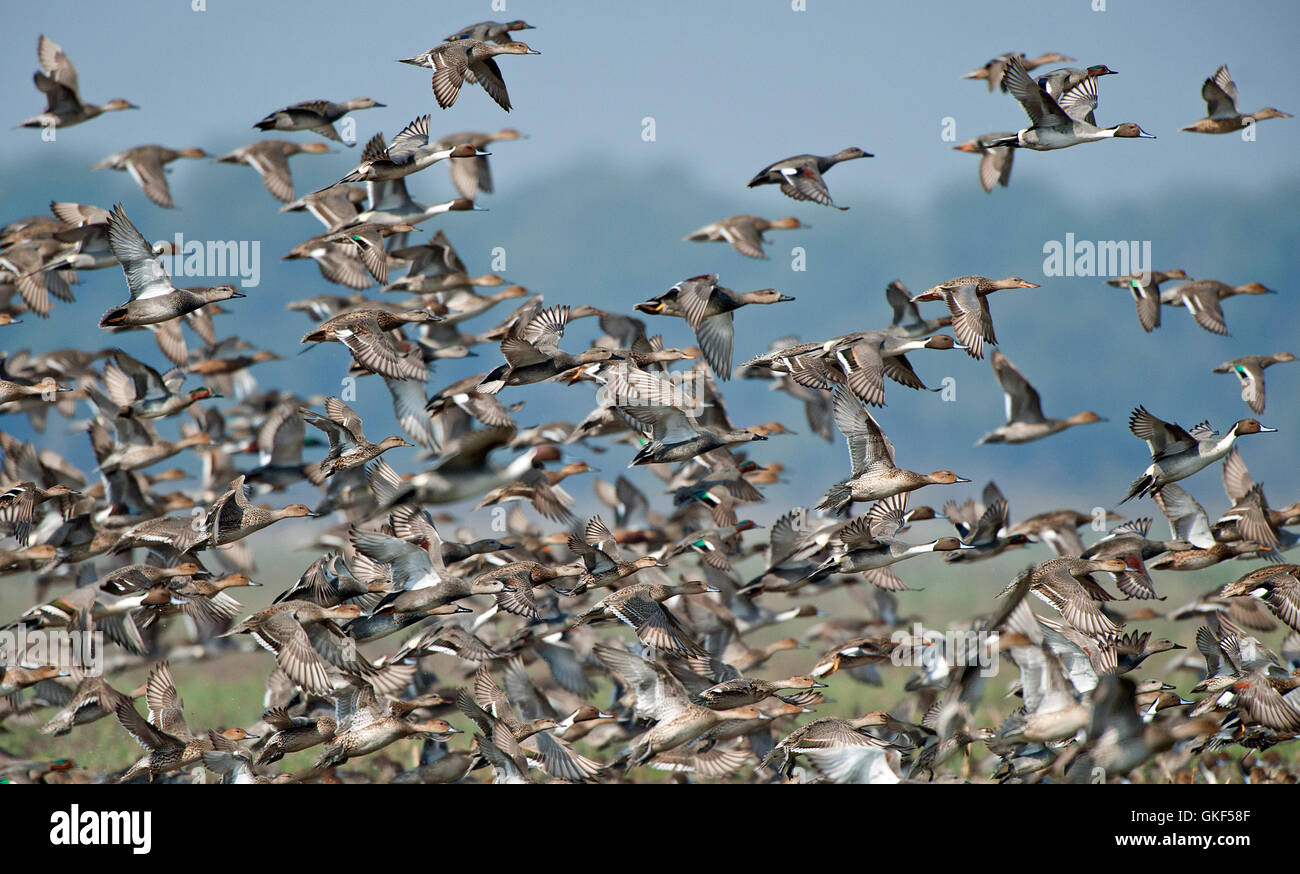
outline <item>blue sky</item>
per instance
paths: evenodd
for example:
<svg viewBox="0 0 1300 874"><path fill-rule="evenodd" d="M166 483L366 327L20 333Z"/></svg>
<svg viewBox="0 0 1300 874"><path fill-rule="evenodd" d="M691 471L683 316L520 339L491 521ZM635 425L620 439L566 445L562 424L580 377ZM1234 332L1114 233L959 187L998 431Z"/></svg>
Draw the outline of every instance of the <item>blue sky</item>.
<svg viewBox="0 0 1300 874"><path fill-rule="evenodd" d="M719 272L732 288L780 287L799 301L738 314L737 361L792 330L809 340L879 324L886 316L881 291L897 275L916 290L957 274L1021 275L1044 288L1004 293L992 302L1002 348L1043 393L1049 416L1093 408L1112 420L1026 447L970 447L977 436L1000 423L1001 399L988 366L952 351L914 361L931 385L951 374L960 386L956 405L891 386L881 420L899 448L899 464L923 470L951 467L980 484L995 477L1026 515L1042 503L1113 504L1147 459L1123 424L1136 403L1189 425L1208 417L1221 429L1246 414L1233 380L1206 371L1236 354L1279 351L1293 343L1297 120L1266 121L1253 142L1178 132L1205 113L1199 87L1221 62L1229 64L1247 111L1267 105L1298 112L1300 76L1291 57L1300 29L1300 8L1282 0L1232 9L1211 2L1108 2L1104 13L1085 2L859 4L811 0L797 13L788 1L626 4L509 2L504 12L476 2L272 4L210 0L202 13L181 2L90 4L55 1L11 9L0 54L3 117L14 123L44 108L31 81L38 33L58 41L79 68L83 97L96 103L122 96L143 107L60 132L54 144L30 130L4 131L3 220L44 211L52 197L109 205L120 199L147 236L262 240L265 261L260 289L218 326L286 352L309 325L283 302L331 290L308 264L281 264L278 255L319 228L308 217L280 216L250 170L184 161L170 174L178 211L156 209L123 174L88 172L93 160L148 141L222 152L258 137L250 125L278 106L304 99L371 96L388 106L355 114L360 141L432 111L434 132L518 127L531 138L493 147L498 193L484 201L491 211L424 225L445 228L474 271L485 272L493 246L510 251L509 277L560 303L596 302L624 312L694 272ZM1005 50L1062 53L1120 71L1101 82L1100 123L1136 121L1159 139L1106 142L1049 154L1018 154L1011 188L984 196L975 183L975 159L952 151L940 132L951 117L958 140L1027 123L1014 99L958 77ZM1282 294L1227 302L1231 338L1211 337L1175 311L1151 337L1139 331L1128 298L1095 280L1042 278L1042 246L1068 233L1082 239L1151 239L1157 264L1235 283L1260 280ZM424 50L466 23L522 17L538 27L522 36L543 55L500 60L515 108L509 116L472 86L445 112L433 102L427 72L393 62ZM843 448L810 438L799 405L752 385L733 385L726 395L741 424L784 417L801 435L753 450L800 473L797 482L772 490L773 509L815 497L848 467ZM1284 433L1247 440L1246 458L1277 504L1300 490L1293 459L1299 367L1270 369L1267 422ZM94 318L126 293L119 271L84 275L85 308L57 306L52 318L0 336L5 348L105 345ZM799 152L830 153L854 144L877 156L838 167L826 177L842 213L743 186L766 163ZM799 216L810 230L772 233L771 262L750 262L722 247L681 243L683 233L737 211ZM266 367L259 376L306 394L334 392L346 357L328 349ZM590 401L586 392L549 386L512 396L530 401L520 422L581 416ZM336 180L358 156L338 150L292 162L299 193ZM497 350L484 345L478 359L441 365L429 388L498 364ZM431 203L453 196L444 171L436 167L410 184L416 198ZM358 404L378 437L393 427L385 392ZM1215 473L1207 472L1188 486L1214 513L1223 500ZM123 346L161 365L148 337L127 337ZM681 322L653 325L678 346L692 341ZM789 249L806 248L808 271L789 270ZM564 345L579 350L595 326L584 323ZM51 446L82 446L85 438L51 433ZM645 117L655 121L655 141L640 137ZM601 465L611 476L623 463L607 455Z"/></svg>

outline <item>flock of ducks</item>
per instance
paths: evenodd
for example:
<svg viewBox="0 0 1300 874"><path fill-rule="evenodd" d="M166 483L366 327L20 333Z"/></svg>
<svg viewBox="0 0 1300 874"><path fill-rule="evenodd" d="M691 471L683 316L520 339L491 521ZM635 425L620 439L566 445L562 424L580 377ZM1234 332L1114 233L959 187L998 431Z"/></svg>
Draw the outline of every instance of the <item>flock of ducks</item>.
<svg viewBox="0 0 1300 874"><path fill-rule="evenodd" d="M1219 436L1207 422L1185 429L1138 406L1128 424L1152 457L1123 500L1151 497L1171 526L1170 540L1151 540L1151 519L1107 514L1109 532L1085 545L1094 514L1056 507L1013 523L1006 496L990 481L977 502L954 470L908 471L871 408L884 405L886 383L926 391L913 360L956 348L979 361L996 342L990 296L1039 286L1017 277L956 276L914 295L898 280L886 288L892 323L810 343L787 338L735 365L737 311L794 301L776 289L730 290L715 273L687 278L634 310L693 345L672 347L641 318L588 305L551 305L495 274L472 275L441 229L425 243L411 237L428 218L469 210L492 186L487 147L523 137L513 129L434 136L426 114L388 140L376 132L339 182L297 197L288 158L328 151L322 142L261 139L216 160L253 167L284 211L310 211L326 228L285 256L312 260L335 289L287 305L313 322L299 344L320 359L346 351L350 374L389 391L400 432L373 441L345 396L303 397L257 385L255 368L291 351L256 349L217 328L244 295L231 285L178 287L123 207L53 202L52 215L11 220L0 236L0 325L48 315L85 272L121 267L129 298L98 321L105 334L152 331L167 370L112 347L8 354L0 371L0 413L45 433L53 411L87 432L98 466L83 471L54 451L0 430L0 571L34 585L34 604L4 621L5 632L102 631L103 673L18 652L0 669L0 721L34 724L74 755L83 725L114 719L144 752L114 772L94 776L71 763L0 753L0 780L622 782L663 772L676 779L808 782L1176 780L1295 781L1297 770L1271 750L1300 734L1300 567L1281 559L1299 541L1300 501L1274 508L1249 473L1236 441L1274 430L1246 417ZM1100 139L1150 137L1134 123L1099 128L1094 117L1103 65L1028 73L1069 59L1053 52L1033 59L1007 53L967 76L1015 95L1033 123L1020 132L985 135L957 148L980 154L983 188L1007 183L1014 149L1054 150ZM815 505L781 512L758 545L747 512L781 476L782 423L731 418L720 387L731 378L762 379L803 405L812 431L848 443L847 477L806 488ZM901 563L932 554L960 566L1043 543L1057 556L1032 562L978 615L959 625L972 647L907 615ZM512 36L531 24L478 22L403 63L431 69L434 100L446 110L475 82L504 110L512 108L497 56L540 54ZM170 665L265 649L265 698L238 726L190 726ZM1167 271L1112 281L1132 292L1144 330L1158 328L1162 305L1186 307L1205 330L1226 334L1222 300L1270 291ZM978 442L1021 444L1104 419L1090 411L1053 419L1022 370L993 348L990 365L1006 396L1006 420ZM75 68L59 45L41 35L35 81L48 106L25 127L73 126L133 104L83 102ZM254 559L286 555L283 540L247 537L295 518L318 554L267 608L249 613L234 596L242 588L272 584ZM824 179L834 165L872 155L852 147L828 156L798 155L768 165L747 183L838 210ZM380 102L303 101L268 113L254 128L341 141L338 120ZM145 144L94 165L128 172L154 204L171 208L165 165L207 153ZM1155 572L1202 569L1232 559L1257 562L1187 605L1159 612ZM595 406L582 421L519 425L517 416L541 381L595 392ZM764 232L807 225L743 214L707 225L685 239L726 242L744 257L763 258ZM1186 130L1222 134L1282 112L1240 113L1224 66L1204 86L1209 115ZM843 718L824 714L830 698L892 673L905 684L893 708ZM1282 353L1239 357L1213 370L1240 378L1244 403L1263 414L1265 368L1296 359ZM1179 483L1220 461L1230 508L1215 519ZM460 197L433 207L413 201L406 180L444 161ZM426 384L440 363L497 347L500 364L429 393ZM629 467L647 467L663 496L564 456L579 444ZM1002 658L1019 673L1007 699L988 694L985 666ZM491 536L437 507L471 502L494 513ZM763 668L774 655L811 647L803 674L781 677ZM1156 617L1186 622L1188 646L1133 627ZM602 513L582 519L567 488L589 476ZM157 467L182 452L201 460L200 482L178 492L184 471ZM600 337L585 350L561 344L578 319L595 321ZM519 305L491 328L466 324L511 299ZM265 506L284 490L314 488L315 502ZM922 523L953 525L952 534L917 542L907 532ZM140 667L147 681L123 692L111 677ZM1182 699L1167 680L1190 671L1195 700ZM402 765L391 744L416 738L419 754ZM945 498L940 510L908 503L920 489ZM801 619L802 637L769 638Z"/></svg>
<svg viewBox="0 0 1300 874"><path fill-rule="evenodd" d="M1050 151L1110 138L1156 138L1135 123L1127 122L1107 128L1099 127L1094 114L1098 104L1098 79L1118 72L1101 63L1084 68L1062 67L1035 78L1029 72L1047 64L1070 62L1074 59L1052 51L1032 59L1014 51L990 60L981 68L966 74L963 78L987 80L990 93L996 89L1014 96L1026 113L1032 125L1017 132L989 132L952 147L956 150L981 156L978 178L985 193L1009 184L1015 149L1025 148L1037 151ZM1202 92L1208 116L1180 129L1186 132L1213 134L1239 133L1261 120L1294 117L1270 106L1248 114L1237 109L1237 89L1225 64L1203 83Z"/></svg>

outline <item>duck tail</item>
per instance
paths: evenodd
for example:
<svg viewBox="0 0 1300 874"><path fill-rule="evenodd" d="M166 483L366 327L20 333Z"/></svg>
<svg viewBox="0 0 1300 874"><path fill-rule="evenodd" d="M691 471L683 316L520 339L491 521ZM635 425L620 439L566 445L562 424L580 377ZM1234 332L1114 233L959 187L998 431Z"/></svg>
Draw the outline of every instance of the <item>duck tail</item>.
<svg viewBox="0 0 1300 874"><path fill-rule="evenodd" d="M660 445L657 441L651 441L640 448L628 466L631 467L651 462L655 453Z"/></svg>
<svg viewBox="0 0 1300 874"><path fill-rule="evenodd" d="M815 582L825 578L834 568L838 566L839 556L832 556L823 561L822 563L796 582L801 583Z"/></svg>
<svg viewBox="0 0 1300 874"><path fill-rule="evenodd" d="M850 504L852 496L851 486L846 482L841 482L832 486L826 493L817 509L826 509L838 513Z"/></svg>
<svg viewBox="0 0 1300 874"><path fill-rule="evenodd" d="M257 757L256 764L261 765L271 764L283 758L284 753L281 747L277 744L268 744Z"/></svg>
<svg viewBox="0 0 1300 874"><path fill-rule="evenodd" d="M477 389L480 393L494 395L498 393L505 387L509 372L508 367L500 367L487 375L480 383Z"/></svg>
<svg viewBox="0 0 1300 874"><path fill-rule="evenodd" d="M104 314L99 323L99 327L111 327L121 325L125 320L127 313L127 307L121 306L110 310Z"/></svg>
<svg viewBox="0 0 1300 874"><path fill-rule="evenodd" d="M1128 494L1120 503L1121 505L1134 498L1149 494L1153 494L1156 490L1154 487L1154 477L1149 474L1145 474L1132 482L1129 488Z"/></svg>

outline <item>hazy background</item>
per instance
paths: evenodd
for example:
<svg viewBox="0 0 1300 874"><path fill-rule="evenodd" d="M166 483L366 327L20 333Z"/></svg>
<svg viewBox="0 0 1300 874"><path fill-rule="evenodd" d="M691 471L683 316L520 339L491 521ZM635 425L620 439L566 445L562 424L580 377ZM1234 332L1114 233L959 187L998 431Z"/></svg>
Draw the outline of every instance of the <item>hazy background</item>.
<svg viewBox="0 0 1300 874"><path fill-rule="evenodd" d="M473 272L487 272L497 245L509 255L505 275L556 304L586 302L623 313L686 276L713 271L732 289L776 286L798 302L738 313L737 363L790 332L809 340L888 323L882 289L896 276L917 291L956 274L1020 275L1043 288L1000 293L991 301L1001 347L1042 393L1048 416L1092 409L1111 420L1023 447L971 446L978 435L1002 423L1002 398L989 366L957 351L914 355L914 367L931 386L956 378L956 403L889 384L880 420L897 447L899 465L918 470L953 468L975 484L920 493L927 503L963 497L995 478L1011 500L1014 519L1056 506L1113 506L1149 459L1125 426L1136 404L1189 426L1208 418L1221 430L1248 413L1234 379L1208 370L1236 355L1294 350L1298 121L1262 123L1256 142L1178 132L1204 113L1200 84L1221 63L1230 64L1246 112L1267 105L1300 112L1293 51L1300 29L1294 3L1115 3L1098 13L1086 2L860 4L810 0L802 13L785 2L609 4L511 1L503 13L486 2L272 4L213 0L203 13L178 0L125 5L48 2L9 9L0 55L1 116L14 124L45 106L30 81L39 33L58 41L79 69L83 98L97 103L121 96L143 107L58 132L54 144L22 129L1 133L0 221L45 212L51 199L124 205L147 238L261 240L262 280L217 326L287 357L256 369L258 380L309 395L336 393L350 358L337 346L294 358L308 319L283 307L297 297L346 291L321 279L314 265L278 258L321 226L305 214L282 215L251 169L193 160L172 164L173 211L151 205L126 174L87 168L108 153L143 143L202 147L214 156L262 136L249 127L272 109L303 99L373 97L388 107L355 113L358 142L431 111L433 134L516 126L531 138L492 147L497 193L479 201L491 211L429 221L419 239L444 227ZM1027 123L1015 99L958 77L1006 50L1060 53L1121 71L1101 81L1100 124L1136 121L1159 139L1107 142L1055 153L1019 153L1010 188L986 195L977 187L976 161L940 138L944 118L955 119L958 140ZM1043 277L1043 244L1069 232L1084 240L1152 240L1155 266L1237 284L1259 280L1281 294L1225 302L1231 337L1215 337L1166 307L1162 329L1145 336L1127 294L1096 279ZM799 403L757 382L726 385L729 409L739 425L781 419L801 434L752 446L753 458L784 463L795 481L773 488L751 515L766 522L794 503L811 503L848 469L845 450L811 436ZM463 24L523 17L538 28L520 35L543 55L500 60L516 110L506 115L478 87L467 86L451 110L437 109L427 72L393 62L431 47ZM120 345L161 369L166 364L147 334L108 336L94 326L102 310L126 298L120 271L83 272L77 303L0 333L3 349ZM1243 441L1243 454L1276 505L1300 491L1294 456L1300 366L1271 368L1264 422L1283 431ZM766 163L800 152L829 154L853 144L877 156L836 167L826 179L842 213L744 185ZM684 243L680 236L710 221L740 212L800 217L811 229L769 234L768 261L747 260L721 244ZM519 424L580 417L592 406L589 387L506 389L504 401L527 400ZM291 160L299 194L336 180L359 156L334 144L333 154ZM396 431L388 395L377 380L364 380L356 405L373 440ZM55 416L41 441L91 467L88 440ZM480 345L478 358L439 364L429 390L501 362L494 347ZM409 180L414 198L431 204L455 196L443 167ZM1186 483L1213 515L1225 507L1216 467ZM672 345L694 342L684 321L648 318ZM597 331L593 320L576 322L562 345L579 352ZM619 447L593 461L612 480L631 453ZM415 469L412 449L387 456L402 472ZM793 246L806 248L807 271L789 269ZM640 137L646 116L655 119L655 142ZM468 324L485 331L505 308ZM652 489L658 480L638 470L633 479ZM29 437L25 420L0 423Z"/></svg>

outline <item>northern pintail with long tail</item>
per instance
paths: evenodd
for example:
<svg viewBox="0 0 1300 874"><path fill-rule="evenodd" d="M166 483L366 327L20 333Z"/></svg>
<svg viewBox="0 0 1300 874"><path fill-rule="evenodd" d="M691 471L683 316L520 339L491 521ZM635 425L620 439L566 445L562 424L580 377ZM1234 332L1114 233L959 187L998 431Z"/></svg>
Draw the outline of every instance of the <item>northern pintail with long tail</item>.
<svg viewBox="0 0 1300 874"><path fill-rule="evenodd" d="M402 63L433 69L432 88L439 106L445 110L454 104L464 82L480 83L496 103L509 113L511 105L504 80L499 67L494 59L498 55L508 54L523 55L541 55L523 42L511 41L502 44L486 43L476 39L460 39L430 49L414 57L398 60Z"/></svg>
<svg viewBox="0 0 1300 874"><path fill-rule="evenodd" d="M368 97L361 97L339 103L323 100L304 101L276 110L257 123L252 127L265 131L310 131L337 142L343 142L334 123L352 111L386 106ZM348 141L347 146L355 145Z"/></svg>
<svg viewBox="0 0 1300 874"><path fill-rule="evenodd" d="M113 154L92 165L91 170L110 169L128 172L140 186L144 194L157 205L167 208L174 208L174 204L167 181L165 165L181 158L198 159L207 157L207 153L199 148L170 149L156 144L135 147Z"/></svg>
<svg viewBox="0 0 1300 874"><path fill-rule="evenodd" d="M176 288L162 265L159 257L118 204L108 218L108 230L111 247L125 274L131 298L125 304L108 310L99 321L100 327L131 327L162 323L202 308L212 303L245 296L230 285L202 287Z"/></svg>
<svg viewBox="0 0 1300 874"><path fill-rule="evenodd" d="M366 226L401 226L406 229L400 232L409 233L417 225L435 216L451 212L474 211L486 211L469 199L459 198L436 204L424 204L411 199L404 179L399 178L390 181L370 183L373 195L370 208L358 214L341 232L345 233L351 228ZM388 283L386 275L380 284ZM375 258L380 254L376 250Z"/></svg>
<svg viewBox="0 0 1300 874"><path fill-rule="evenodd" d="M1237 107L1238 91L1226 65L1221 65L1212 76L1204 81L1201 92L1207 108L1207 116L1180 130L1208 134L1223 134L1241 130L1261 120L1276 118L1293 118L1291 114L1283 112L1272 107L1267 107L1252 113L1242 113Z"/></svg>
<svg viewBox="0 0 1300 874"><path fill-rule="evenodd" d="M1134 436L1146 441L1151 451L1152 463L1142 475L1132 483L1123 503L1135 497L1158 492L1165 484L1179 481L1197 472L1228 454L1239 437L1250 434L1276 432L1275 428L1267 428L1254 419L1239 419L1222 438L1206 421L1188 431L1178 425L1160 419L1140 406L1131 413L1129 427Z"/></svg>
<svg viewBox="0 0 1300 874"><path fill-rule="evenodd" d="M869 158L874 156L857 147L849 147L829 156L820 156L807 154L794 156L772 163L756 174L746 185L751 188L775 183L785 195L795 200L810 201L842 210L849 208L838 206L834 203L823 179L823 174L838 163L859 158Z"/></svg>
<svg viewBox="0 0 1300 874"><path fill-rule="evenodd" d="M907 493L903 492L877 502L866 515L854 519L836 532L831 542L836 549L804 579L814 581L831 574L847 574L862 573L866 580L882 590L901 591L909 589L889 566L917 556L934 552L949 552L970 548L954 537L943 537L926 543L912 544L901 540L898 535L907 529Z"/></svg>
<svg viewBox="0 0 1300 874"><path fill-rule="evenodd" d="M834 420L847 441L851 464L851 477L831 487L821 501L818 508L840 513L853 502L874 501L933 484L949 485L969 481L948 470L940 470L926 475L895 467L894 447L867 408L848 389L838 386L833 390Z"/></svg>
<svg viewBox="0 0 1300 874"><path fill-rule="evenodd" d="M61 47L42 34L38 41L38 61L42 69L33 76L36 88L45 95L47 103L45 112L21 122L18 126L27 128L68 127L90 120L106 112L139 108L127 100L115 99L99 105L83 101L79 93L78 72Z"/></svg>
<svg viewBox="0 0 1300 874"><path fill-rule="evenodd" d="M909 337L889 330L855 332L821 342L784 346L755 357L741 365L747 369L765 368L776 374L787 376L799 385L810 389L829 390L835 385L846 385L864 403L882 407L885 402L885 377L903 386L917 390L928 389L905 356L908 352L926 349L951 349L956 345L951 337L943 335Z"/></svg>
<svg viewBox="0 0 1300 874"><path fill-rule="evenodd" d="M1084 411L1065 419L1049 418L1042 413L1040 394L1000 350L994 349L991 359L993 370L1004 393L1007 423L981 437L976 444L995 443L1022 443L1034 441L1052 435L1072 426L1106 421L1094 412Z"/></svg>
<svg viewBox="0 0 1300 874"><path fill-rule="evenodd" d="M364 147L358 166L344 175L335 185L357 182L376 182L400 179L422 170L444 159L482 157L489 155L467 142L446 146L429 143L429 114L412 121L386 144L382 133L376 133Z"/></svg>
<svg viewBox="0 0 1300 874"><path fill-rule="evenodd" d="M1108 128L1100 128L1091 120L1097 105L1097 77L1085 76L1072 88L1056 97L1050 93L1046 84L1032 80L1018 60L1014 59L1007 67L1003 81L1025 110L1032 124L1014 136L992 142L991 146L1010 146L1042 151L1061 149L1089 142L1111 138L1156 138L1134 123L1127 122Z"/></svg>
<svg viewBox="0 0 1300 874"><path fill-rule="evenodd" d="M1039 286L1014 276L998 280L993 280L977 275L969 275L946 280L911 298L912 302L944 299L952 316L952 329L958 341L972 358L983 359L984 342L997 343L987 297L998 290L1016 288L1038 288Z"/></svg>

